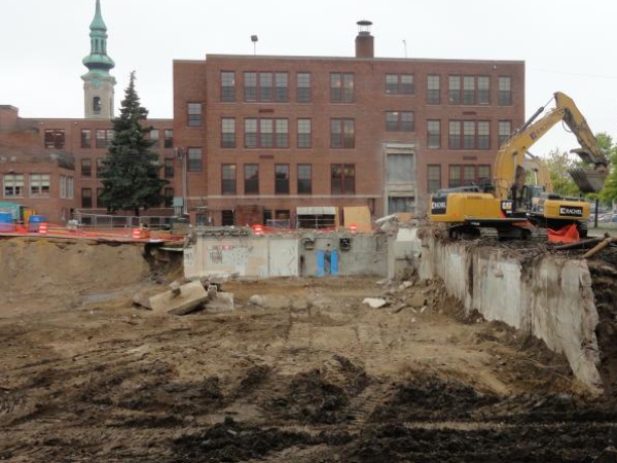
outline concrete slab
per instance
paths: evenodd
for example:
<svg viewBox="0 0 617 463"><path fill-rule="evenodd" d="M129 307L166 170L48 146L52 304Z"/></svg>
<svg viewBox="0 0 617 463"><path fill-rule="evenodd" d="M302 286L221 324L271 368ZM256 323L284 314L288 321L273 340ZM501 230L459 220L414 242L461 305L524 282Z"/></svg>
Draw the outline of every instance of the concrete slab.
<svg viewBox="0 0 617 463"><path fill-rule="evenodd" d="M226 292L217 292L213 298L207 302L206 308L206 312L211 313L220 313L231 312L235 310L234 301L234 294Z"/></svg>
<svg viewBox="0 0 617 463"><path fill-rule="evenodd" d="M150 298L150 304L154 312L168 312L175 315L183 315L193 311L208 300L208 294L201 283L198 281L180 285L178 294L173 290L166 291Z"/></svg>

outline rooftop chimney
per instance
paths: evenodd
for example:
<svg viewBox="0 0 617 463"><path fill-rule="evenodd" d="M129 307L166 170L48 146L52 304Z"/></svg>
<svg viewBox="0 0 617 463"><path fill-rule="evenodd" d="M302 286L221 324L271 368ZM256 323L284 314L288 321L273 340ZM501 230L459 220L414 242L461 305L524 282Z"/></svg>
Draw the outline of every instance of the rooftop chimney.
<svg viewBox="0 0 617 463"><path fill-rule="evenodd" d="M358 28L358 34L355 40L356 50L356 58L374 58L374 37L370 33L370 28L373 22L366 20L362 20L357 22Z"/></svg>

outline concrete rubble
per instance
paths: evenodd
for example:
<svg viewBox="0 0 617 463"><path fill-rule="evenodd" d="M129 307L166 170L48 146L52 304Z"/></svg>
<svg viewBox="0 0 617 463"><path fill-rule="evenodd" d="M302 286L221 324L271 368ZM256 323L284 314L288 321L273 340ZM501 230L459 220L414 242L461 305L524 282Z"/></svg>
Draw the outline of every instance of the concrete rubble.
<svg viewBox="0 0 617 463"><path fill-rule="evenodd" d="M364 298L362 302L363 304L367 304L370 308L376 309L381 308L387 305L388 305L388 303L385 299L379 298Z"/></svg>
<svg viewBox="0 0 617 463"><path fill-rule="evenodd" d="M221 313L235 311L234 294L220 291L223 282L227 281L231 277L227 275L215 275L191 280L183 279L177 280L168 285L169 290L152 295L142 292L135 294L133 298L133 305L151 310L158 313L168 313L172 315L185 315L205 309L207 313Z"/></svg>

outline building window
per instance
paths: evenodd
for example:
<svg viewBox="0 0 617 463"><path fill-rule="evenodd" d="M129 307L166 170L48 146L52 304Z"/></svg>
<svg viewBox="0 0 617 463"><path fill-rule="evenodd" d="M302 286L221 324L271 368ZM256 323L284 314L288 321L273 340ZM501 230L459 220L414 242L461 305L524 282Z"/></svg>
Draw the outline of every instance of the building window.
<svg viewBox="0 0 617 463"><path fill-rule="evenodd" d="M91 159L89 159L85 158L81 160L81 176L84 177L91 177L92 173L92 164Z"/></svg>
<svg viewBox="0 0 617 463"><path fill-rule="evenodd" d="M414 122L414 113L410 111L386 111L386 131L397 131L410 132L415 129Z"/></svg>
<svg viewBox="0 0 617 463"><path fill-rule="evenodd" d="M309 164L299 164L297 167L297 194L312 194L312 166Z"/></svg>
<svg viewBox="0 0 617 463"><path fill-rule="evenodd" d="M200 127L202 124L202 103L187 103L187 117L188 115L187 123L189 127Z"/></svg>
<svg viewBox="0 0 617 463"><path fill-rule="evenodd" d="M233 210L223 210L221 213L221 222L222 226L233 226L235 225L235 221L234 212Z"/></svg>
<svg viewBox="0 0 617 463"><path fill-rule="evenodd" d="M244 102L288 102L288 73L284 72L278 72L273 74L272 72L244 72Z"/></svg>
<svg viewBox="0 0 617 463"><path fill-rule="evenodd" d="M272 73L268 72L260 72L259 75L259 90L258 101L265 102L271 102L273 99L273 77Z"/></svg>
<svg viewBox="0 0 617 463"><path fill-rule="evenodd" d="M284 72L276 72L275 75L275 102L288 102L288 73Z"/></svg>
<svg viewBox="0 0 617 463"><path fill-rule="evenodd" d="M312 144L312 126L311 119L297 119L297 148L311 148Z"/></svg>
<svg viewBox="0 0 617 463"><path fill-rule="evenodd" d="M49 149L63 149L65 145L65 134L64 130L58 129L46 129L44 133L45 140L45 147Z"/></svg>
<svg viewBox="0 0 617 463"><path fill-rule="evenodd" d="M476 132L475 121L463 121L463 149L472 149L476 148Z"/></svg>
<svg viewBox="0 0 617 463"><path fill-rule="evenodd" d="M509 138L511 134L511 121L507 120L503 120L498 122L498 132L499 146L503 145Z"/></svg>
<svg viewBox="0 0 617 463"><path fill-rule="evenodd" d="M307 103L311 102L312 97L311 92L311 73L296 73L296 101L299 103Z"/></svg>
<svg viewBox="0 0 617 463"><path fill-rule="evenodd" d="M61 175L60 178L60 199L73 199L74 191L74 181L73 177Z"/></svg>
<svg viewBox="0 0 617 463"><path fill-rule="evenodd" d="M257 73L253 72L244 72L244 102L253 102L257 101Z"/></svg>
<svg viewBox="0 0 617 463"><path fill-rule="evenodd" d="M275 146L278 148L287 148L289 145L289 138L288 131L289 133L288 120L286 119L275 119Z"/></svg>
<svg viewBox="0 0 617 463"><path fill-rule="evenodd" d="M416 177L415 166L415 158L413 154L396 154L392 153L387 155L386 174L387 184L408 184L414 182Z"/></svg>
<svg viewBox="0 0 617 463"><path fill-rule="evenodd" d="M275 194L289 194L289 164L276 164L275 167Z"/></svg>
<svg viewBox="0 0 617 463"><path fill-rule="evenodd" d="M173 199L175 194L174 189L173 187L165 187L163 190L163 206L166 207L172 207L173 205Z"/></svg>
<svg viewBox="0 0 617 463"><path fill-rule="evenodd" d="M104 188L100 187L96 189L97 195L97 200L96 198L97 204L96 208L105 208L107 207L104 200L101 197L104 191Z"/></svg>
<svg viewBox="0 0 617 463"><path fill-rule="evenodd" d="M221 71L221 102L235 102L235 72L231 71Z"/></svg>
<svg viewBox="0 0 617 463"><path fill-rule="evenodd" d="M460 187L461 185L461 166L455 165L450 165L449 168L449 188L453 188Z"/></svg>
<svg viewBox="0 0 617 463"><path fill-rule="evenodd" d="M198 172L202 171L202 163L203 165L202 156L202 148L188 148L188 155L187 170L190 172Z"/></svg>
<svg viewBox="0 0 617 463"><path fill-rule="evenodd" d="M235 118L221 118L221 148L236 148L236 137L235 122Z"/></svg>
<svg viewBox="0 0 617 463"><path fill-rule="evenodd" d="M386 74L385 81L385 90L386 94L395 95L409 95L414 93L414 84L413 75L409 74Z"/></svg>
<svg viewBox="0 0 617 463"><path fill-rule="evenodd" d="M273 133L274 125L272 119L259 119L259 146L262 148L269 148L273 147Z"/></svg>
<svg viewBox="0 0 617 463"><path fill-rule="evenodd" d="M467 105L471 105L475 104L475 76L463 76L463 104Z"/></svg>
<svg viewBox="0 0 617 463"><path fill-rule="evenodd" d="M30 185L30 197L48 197L50 193L50 174L31 174L29 179Z"/></svg>
<svg viewBox="0 0 617 463"><path fill-rule="evenodd" d="M67 177L67 199L73 199L74 197L74 179L72 176L68 176L70 177Z"/></svg>
<svg viewBox="0 0 617 463"><path fill-rule="evenodd" d="M100 113L102 109L101 98L97 96L94 96L92 102L92 109L94 114L100 114Z"/></svg>
<svg viewBox="0 0 617 463"><path fill-rule="evenodd" d="M441 165L428 165L427 178L428 193L434 193L441 188Z"/></svg>
<svg viewBox="0 0 617 463"><path fill-rule="evenodd" d="M440 75L427 75L427 104L440 104Z"/></svg>
<svg viewBox="0 0 617 463"><path fill-rule="evenodd" d="M449 121L449 149L490 149L490 125L489 121Z"/></svg>
<svg viewBox="0 0 617 463"><path fill-rule="evenodd" d="M355 148L355 128L354 119L331 119L331 142L330 144L331 148Z"/></svg>
<svg viewBox="0 0 617 463"><path fill-rule="evenodd" d="M81 207L84 208L92 208L92 189L90 188L82 188L81 193Z"/></svg>
<svg viewBox="0 0 617 463"><path fill-rule="evenodd" d="M462 145L461 134L462 136L461 127L461 121L449 121L448 145L449 149L461 149Z"/></svg>
<svg viewBox="0 0 617 463"><path fill-rule="evenodd" d="M164 132L164 148L173 148L174 143L173 138L173 130L171 129L165 129Z"/></svg>
<svg viewBox="0 0 617 463"><path fill-rule="evenodd" d="M236 195L236 164L223 164L222 166L221 177L222 181L221 190L223 195Z"/></svg>
<svg viewBox="0 0 617 463"><path fill-rule="evenodd" d="M512 103L511 81L511 77L507 76L503 76L498 78L498 101L499 105L511 105Z"/></svg>
<svg viewBox="0 0 617 463"><path fill-rule="evenodd" d="M355 164L331 164L331 195L351 194L355 194Z"/></svg>
<svg viewBox="0 0 617 463"><path fill-rule="evenodd" d="M269 119L263 118L259 119L253 118L247 118L245 121L245 148L288 148L288 119Z"/></svg>
<svg viewBox="0 0 617 463"><path fill-rule="evenodd" d="M105 167L104 160L104 158L97 158L96 161L96 178L101 178Z"/></svg>
<svg viewBox="0 0 617 463"><path fill-rule="evenodd" d="M438 149L441 147L440 120L427 120L427 147L430 149Z"/></svg>
<svg viewBox="0 0 617 463"><path fill-rule="evenodd" d="M113 134L114 134L113 130L109 129L105 130L106 129L96 129L96 139L95 144L96 148L106 148L110 145L113 138Z"/></svg>
<svg viewBox="0 0 617 463"><path fill-rule="evenodd" d="M480 185L490 183L490 165L449 165L449 187L452 188L471 185Z"/></svg>
<svg viewBox="0 0 617 463"><path fill-rule="evenodd" d="M387 213L391 214L403 212L415 212L415 197L411 196L388 196L388 206Z"/></svg>
<svg viewBox="0 0 617 463"><path fill-rule="evenodd" d="M159 146L159 142L160 134L158 129L151 129L150 132L149 137L150 135L150 141L152 142L152 146L154 147L158 147Z"/></svg>
<svg viewBox="0 0 617 463"><path fill-rule="evenodd" d="M354 73L330 73L330 102L335 103L352 103L354 100Z"/></svg>
<svg viewBox="0 0 617 463"><path fill-rule="evenodd" d="M259 168L258 164L244 164L244 194L259 194Z"/></svg>
<svg viewBox="0 0 617 463"><path fill-rule="evenodd" d="M480 185L486 185L491 183L491 169L490 165L479 165L477 168L477 183Z"/></svg>
<svg viewBox="0 0 617 463"><path fill-rule="evenodd" d="M258 119L252 118L248 119L245 119L244 142L245 148L258 148L258 129L257 131L258 123Z"/></svg>
<svg viewBox="0 0 617 463"><path fill-rule="evenodd" d="M490 149L490 125L489 121L479 121L477 124L477 149Z"/></svg>
<svg viewBox="0 0 617 463"><path fill-rule="evenodd" d="M3 179L4 183L4 197L23 197L24 193L24 174L6 174Z"/></svg>
<svg viewBox="0 0 617 463"><path fill-rule="evenodd" d="M81 132L81 148L91 148L92 140L92 135L91 130L87 129L82 129Z"/></svg>
<svg viewBox="0 0 617 463"><path fill-rule="evenodd" d="M490 78L487 76L477 76L477 103L481 105L486 105L490 104Z"/></svg>
<svg viewBox="0 0 617 463"><path fill-rule="evenodd" d="M174 165L175 161L174 158L165 158L164 161L164 177L167 178L173 178L175 173L174 170Z"/></svg>
<svg viewBox="0 0 617 463"><path fill-rule="evenodd" d="M450 75L448 81L449 86L448 87L448 99L450 104L461 104L461 75Z"/></svg>

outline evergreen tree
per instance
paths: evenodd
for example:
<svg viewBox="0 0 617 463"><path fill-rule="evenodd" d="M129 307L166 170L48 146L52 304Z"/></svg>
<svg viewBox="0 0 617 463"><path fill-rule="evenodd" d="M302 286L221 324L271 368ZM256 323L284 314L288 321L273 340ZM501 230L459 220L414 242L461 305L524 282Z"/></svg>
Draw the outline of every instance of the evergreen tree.
<svg viewBox="0 0 617 463"><path fill-rule="evenodd" d="M133 210L135 215L139 216L141 208L146 209L160 205L163 200L160 189L169 182L159 178L158 155L150 149L154 143L145 136L151 131L152 127L142 127L141 122L146 120L148 111L140 105L140 101L135 89L135 73L131 72L129 85L125 93L125 98L122 102L120 117L113 120L114 136L103 164L103 170L101 174L103 189L101 199L111 213L120 210Z"/></svg>

